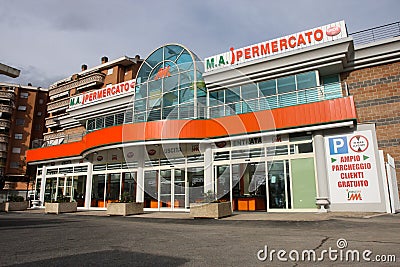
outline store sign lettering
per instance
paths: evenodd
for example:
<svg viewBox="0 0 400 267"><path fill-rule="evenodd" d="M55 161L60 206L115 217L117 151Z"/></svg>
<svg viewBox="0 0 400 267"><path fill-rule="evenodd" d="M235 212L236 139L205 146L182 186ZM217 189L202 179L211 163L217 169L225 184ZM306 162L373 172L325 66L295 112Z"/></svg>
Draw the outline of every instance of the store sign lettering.
<svg viewBox="0 0 400 267"><path fill-rule="evenodd" d="M205 72L210 71L228 66L244 63L256 59L263 58L274 55L315 45L347 37L345 22L343 21L338 22L294 34L268 41L263 42L242 48L234 49L236 48L231 47L229 52L224 53L206 58L205 61Z"/></svg>
<svg viewBox="0 0 400 267"><path fill-rule="evenodd" d="M121 95L134 91L135 87L135 79L132 80L113 85L107 87L92 91L88 92L75 96L71 97L69 105L70 108L75 107L81 106L98 101L102 100L111 99L116 96Z"/></svg>
<svg viewBox="0 0 400 267"><path fill-rule="evenodd" d="M326 150L328 155L327 160L327 170L329 178L331 201L333 203L380 203L380 198L378 180L378 175L375 157L375 152L373 146L368 145L373 142L373 137L371 131L365 131L361 132L356 132L352 134L330 137L325 138L325 142Z"/></svg>
<svg viewBox="0 0 400 267"><path fill-rule="evenodd" d="M234 146L253 145L251 144L261 144L262 142L262 138L260 137L254 137L256 138L251 138L238 140L234 140L233 143Z"/></svg>

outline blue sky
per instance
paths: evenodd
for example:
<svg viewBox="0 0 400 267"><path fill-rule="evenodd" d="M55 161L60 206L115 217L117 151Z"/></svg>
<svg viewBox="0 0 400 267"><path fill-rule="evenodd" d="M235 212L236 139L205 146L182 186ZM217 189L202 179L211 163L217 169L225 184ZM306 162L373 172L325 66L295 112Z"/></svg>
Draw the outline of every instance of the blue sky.
<svg viewBox="0 0 400 267"><path fill-rule="evenodd" d="M264 1L260 0L244 1L227 0L216 1L209 0L195 1L173 0L166 1L90 0L70 0L66 1L56 0L0 0L0 31L1 35L0 50L0 62L21 69L21 75L16 80L0 75L0 81L26 84L30 82L35 86L48 87L51 83L80 71L81 64L86 64L90 67L98 65L102 56L108 56L110 60L126 55L132 57L138 54L145 59L151 51L162 45L169 43L180 43L192 50L201 58L228 51L230 46L241 47L345 19L349 33L393 22L400 21L400 0L338 0Z"/></svg>

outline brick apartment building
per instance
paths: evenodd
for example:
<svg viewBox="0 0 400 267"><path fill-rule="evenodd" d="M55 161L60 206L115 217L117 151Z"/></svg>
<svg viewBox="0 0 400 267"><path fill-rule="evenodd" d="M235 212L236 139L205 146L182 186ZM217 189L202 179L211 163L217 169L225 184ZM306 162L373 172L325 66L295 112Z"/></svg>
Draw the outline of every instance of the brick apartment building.
<svg viewBox="0 0 400 267"><path fill-rule="evenodd" d="M7 83L0 83L0 174L5 182L4 189L11 191L21 191L28 188L27 184L34 176L36 170L34 166L27 166L26 161L26 151L32 147L32 140L41 139L45 130L46 105L48 98L48 90L43 88L25 85Z"/></svg>
<svg viewBox="0 0 400 267"><path fill-rule="evenodd" d="M82 95L86 92L101 88L105 88L110 85L134 79L141 62L139 55L134 58L124 57L109 61L107 57L102 57L100 65L88 69L87 65L83 64L79 73L74 74L67 78L56 82L49 87L49 101L47 107L48 116L45 123L47 131L44 135L44 142L47 144L57 144L79 140L87 131L87 126L91 124L86 117L74 118L73 112L66 112L70 108L71 100L75 96ZM90 116L96 117L107 110L98 110ZM34 144L37 146L43 146L41 142ZM122 107L113 107L115 110Z"/></svg>

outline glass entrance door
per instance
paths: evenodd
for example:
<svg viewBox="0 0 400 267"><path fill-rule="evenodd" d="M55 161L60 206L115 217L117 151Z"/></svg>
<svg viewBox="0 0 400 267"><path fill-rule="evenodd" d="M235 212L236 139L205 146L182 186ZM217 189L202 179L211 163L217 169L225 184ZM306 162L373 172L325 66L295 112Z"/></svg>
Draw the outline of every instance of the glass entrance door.
<svg viewBox="0 0 400 267"><path fill-rule="evenodd" d="M268 169L268 207L271 209L290 209L291 207L290 173L289 170L289 160L277 160L275 161L270 161L267 163Z"/></svg>
<svg viewBox="0 0 400 267"><path fill-rule="evenodd" d="M174 174L173 193L173 209L180 208L185 208L185 191L186 185L185 180L185 169L174 169Z"/></svg>
<svg viewBox="0 0 400 267"><path fill-rule="evenodd" d="M159 186L160 193L160 197L159 201L162 208L171 208L172 202L173 204L172 189L172 172L169 168L169 170L160 170L160 182L159 180L160 188Z"/></svg>
<svg viewBox="0 0 400 267"><path fill-rule="evenodd" d="M160 170L160 178L159 182L160 186L159 191L160 189L160 208L169 210L173 210L179 208L185 208L185 169L169 169L167 170Z"/></svg>

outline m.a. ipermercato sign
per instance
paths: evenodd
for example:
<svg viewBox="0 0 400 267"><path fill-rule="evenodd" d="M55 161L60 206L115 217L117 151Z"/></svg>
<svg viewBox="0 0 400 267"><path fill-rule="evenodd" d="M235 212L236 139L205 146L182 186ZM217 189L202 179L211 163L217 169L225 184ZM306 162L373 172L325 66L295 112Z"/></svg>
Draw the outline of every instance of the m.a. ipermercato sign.
<svg viewBox="0 0 400 267"><path fill-rule="evenodd" d="M347 32L344 20L301 32L272 40L263 42L245 47L236 49L231 47L229 52L228 52L205 58L205 72L247 62L253 60L268 57L274 55L291 51L328 42L347 37Z"/></svg>
<svg viewBox="0 0 400 267"><path fill-rule="evenodd" d="M70 98L69 108L74 108L89 104L98 101L110 99L120 95L126 94L130 92L134 92L135 88L135 79L108 86L97 90L86 92L82 94L74 96Z"/></svg>

